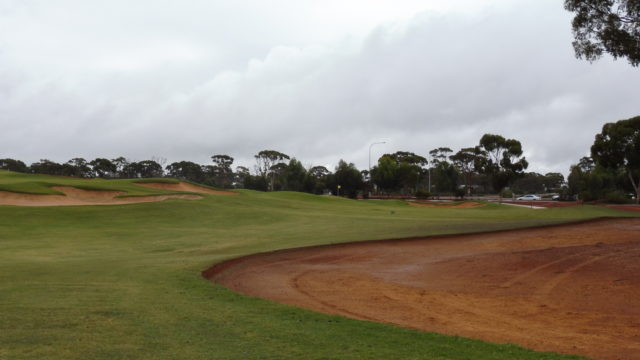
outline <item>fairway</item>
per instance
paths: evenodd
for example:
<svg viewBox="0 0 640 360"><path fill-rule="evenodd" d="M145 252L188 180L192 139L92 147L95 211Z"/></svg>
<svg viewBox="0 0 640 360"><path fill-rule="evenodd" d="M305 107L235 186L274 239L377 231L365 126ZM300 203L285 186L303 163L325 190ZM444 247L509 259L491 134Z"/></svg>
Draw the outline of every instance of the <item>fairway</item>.
<svg viewBox="0 0 640 360"><path fill-rule="evenodd" d="M273 250L336 243L494 230L543 225L607 216L638 216L634 213L589 206L540 210L502 206L495 204L466 209L414 207L400 201L369 202L288 192L265 193L241 190L238 196L201 195L201 200L170 199L159 202L123 205L48 207L0 206L0 359L392 359L559 359L559 355L538 353L512 345L500 345L314 312L240 294L219 285L213 285L199 274L214 264L245 255ZM128 181L71 180L66 178L18 176L14 173L0 172L0 186L5 190L50 194L50 186L59 185L127 192L131 195L163 194L160 190L143 188Z"/></svg>

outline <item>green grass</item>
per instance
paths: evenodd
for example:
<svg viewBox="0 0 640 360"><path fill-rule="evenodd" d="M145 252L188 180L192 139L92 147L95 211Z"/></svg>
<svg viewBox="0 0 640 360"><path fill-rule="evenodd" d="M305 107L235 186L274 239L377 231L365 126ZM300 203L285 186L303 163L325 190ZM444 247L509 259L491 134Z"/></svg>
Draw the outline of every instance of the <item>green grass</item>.
<svg viewBox="0 0 640 360"><path fill-rule="evenodd" d="M241 191L239 196L205 195L203 200L169 200L161 202L129 205L37 208L0 206L0 359L395 359L569 359L574 357L537 353L511 345L499 345L316 313L238 294L204 280L199 273L214 263L246 254L277 249L340 242L490 230L542 225L603 216L631 216L635 214L590 206L541 210L492 205L473 209L442 209L412 207L400 201L359 201L286 192L270 193ZM91 181L0 172L0 185L5 189L43 192L53 184L72 185L87 182L102 189L133 190L134 185L125 181Z"/></svg>

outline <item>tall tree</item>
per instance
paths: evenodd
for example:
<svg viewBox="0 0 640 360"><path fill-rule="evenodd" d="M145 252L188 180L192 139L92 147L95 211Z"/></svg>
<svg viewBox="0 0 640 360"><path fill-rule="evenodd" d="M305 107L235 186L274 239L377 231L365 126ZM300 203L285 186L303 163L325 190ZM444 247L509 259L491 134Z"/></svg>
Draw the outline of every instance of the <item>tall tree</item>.
<svg viewBox="0 0 640 360"><path fill-rule="evenodd" d="M640 200L640 116L624 120L613 123L608 123L604 125L601 133L597 134L593 145L591 148L591 155L596 164L603 166L606 169L617 170L623 172L627 175L632 187L636 194L636 205Z"/></svg>
<svg viewBox="0 0 640 360"><path fill-rule="evenodd" d="M285 189L291 191L304 191L304 183L307 173L306 169L304 167L301 162L294 158L292 158L289 163L286 167L284 172L285 180Z"/></svg>
<svg viewBox="0 0 640 360"><path fill-rule="evenodd" d="M465 192L467 195L471 195L471 180L472 176L476 171L475 167L477 154L475 148L463 148L455 154L450 156L449 158L458 169L462 175L464 180L465 188Z"/></svg>
<svg viewBox="0 0 640 360"><path fill-rule="evenodd" d="M364 181L360 172L353 163L348 163L343 160L340 160L329 184L333 191L337 191L337 187L340 186L340 195L345 195L352 198L356 198L359 191L362 191L364 187Z"/></svg>
<svg viewBox="0 0 640 360"><path fill-rule="evenodd" d="M204 181L204 175L202 167L198 164L188 161L181 161L172 163L166 166L167 174L168 176L200 183Z"/></svg>
<svg viewBox="0 0 640 360"><path fill-rule="evenodd" d="M636 0L565 0L565 9L576 14L572 22L574 38L573 46L577 57L592 61L597 60L605 52L610 54L615 58L626 58L632 66L638 66L640 62L640 1Z"/></svg>
<svg viewBox="0 0 640 360"><path fill-rule="evenodd" d="M522 173L528 167L528 163L523 155L522 147L520 141L513 139L507 139L499 135L491 134L486 134L480 139L480 143L476 150L476 166L484 173L490 176L494 190L499 193Z"/></svg>
<svg viewBox="0 0 640 360"><path fill-rule="evenodd" d="M18 172L24 172L22 173L28 172L28 167L23 161L7 158L5 159L0 159L0 169Z"/></svg>
<svg viewBox="0 0 640 360"><path fill-rule="evenodd" d="M212 168L216 186L224 188L228 188L232 187L234 178L233 171L231 167L234 161L234 158L227 155L219 154L211 157L214 164L213 168Z"/></svg>
<svg viewBox="0 0 640 360"><path fill-rule="evenodd" d="M429 151L429 154L431 158L432 167L435 167L439 162L446 161L449 156L449 154L453 152L453 150L447 147L440 147Z"/></svg>
<svg viewBox="0 0 640 360"><path fill-rule="evenodd" d="M117 172L117 166L113 162L108 159L104 158L96 158L89 163L95 176L102 178L108 178L115 177Z"/></svg>
<svg viewBox="0 0 640 360"><path fill-rule="evenodd" d="M285 160L289 160L291 158L289 156L283 153L273 150L264 150L255 155L254 157L257 163L256 166L256 173L260 176L267 178L270 174L270 190L274 190L275 176L275 172L272 171L273 166Z"/></svg>
<svg viewBox="0 0 640 360"><path fill-rule="evenodd" d="M309 169L305 177L304 184L304 190L311 193L318 194L322 194L327 188L327 181L330 171L324 166L314 166Z"/></svg>
<svg viewBox="0 0 640 360"><path fill-rule="evenodd" d="M70 160L65 164L62 165L65 170L65 174L63 174L67 176L82 177L91 177L91 169L88 162L83 158L74 158Z"/></svg>

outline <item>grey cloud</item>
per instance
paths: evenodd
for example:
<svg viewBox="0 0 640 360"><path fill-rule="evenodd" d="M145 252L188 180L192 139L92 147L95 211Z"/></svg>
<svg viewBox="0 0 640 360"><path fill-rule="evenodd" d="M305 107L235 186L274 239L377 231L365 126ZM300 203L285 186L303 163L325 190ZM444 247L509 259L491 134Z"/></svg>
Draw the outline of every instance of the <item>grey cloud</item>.
<svg viewBox="0 0 640 360"><path fill-rule="evenodd" d="M271 147L296 157L306 164L335 165L340 158L355 162L361 168L367 167L369 143L386 139L387 144L374 147L373 155L405 149L423 154L438 146L457 148L475 145L483 133L490 132L522 140L532 171L567 171L569 165L585 154L603 123L637 115L638 71L624 63L605 59L593 65L574 59L571 47L570 18L555 1L527 1L517 7L491 8L475 13L420 14L409 21L378 26L354 47L354 40L305 44L302 35L291 38L288 45L274 45L274 39L282 39L281 29L252 44L242 43L258 28L229 32L228 37L196 35L197 30L187 30L181 36L191 40L203 55L192 61L188 59L168 60L143 69L96 69L82 65L77 71L55 67L52 75L32 64L25 68L0 52L0 112L2 127L0 154L32 161L45 156L61 161L77 155L88 157L123 155L139 159L155 156L204 162L213 154L226 153L236 157L239 163L252 167L255 152ZM179 16L171 19L161 18L150 26L168 37L178 25ZM217 39L211 47L203 45L209 39ZM236 36L241 40L236 49L232 43ZM221 29L235 29L230 23Z"/></svg>

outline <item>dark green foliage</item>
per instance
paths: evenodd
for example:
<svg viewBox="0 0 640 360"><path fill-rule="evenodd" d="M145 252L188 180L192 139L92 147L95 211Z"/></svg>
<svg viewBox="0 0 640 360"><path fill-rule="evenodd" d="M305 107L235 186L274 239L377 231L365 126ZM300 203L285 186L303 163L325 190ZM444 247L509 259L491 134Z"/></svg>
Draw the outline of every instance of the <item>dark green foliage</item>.
<svg viewBox="0 0 640 360"><path fill-rule="evenodd" d="M117 166L113 162L108 159L104 158L97 158L88 163L92 169L93 175L102 178L111 178L116 177L117 173Z"/></svg>
<svg viewBox="0 0 640 360"><path fill-rule="evenodd" d="M594 161L599 165L611 172L617 172L624 173L628 178L633 190L636 194L636 204L640 199L640 116L612 123L608 123L604 125L601 133L597 134L593 145L591 148L591 154Z"/></svg>
<svg viewBox="0 0 640 360"><path fill-rule="evenodd" d="M327 183L330 172L326 167L322 166L314 166L309 169L306 174L304 181L304 191L311 193L317 194L321 194L328 189Z"/></svg>
<svg viewBox="0 0 640 360"><path fill-rule="evenodd" d="M476 156L476 160L475 167L481 172L489 176L493 187L496 192L499 192L522 174L524 170L528 167L528 163L524 157L521 157L523 153L521 143L514 139L506 139L500 135L490 134L485 134L480 140L479 146L475 148Z"/></svg>
<svg viewBox="0 0 640 360"><path fill-rule="evenodd" d="M340 160L334 174L329 177L328 185L330 189L334 194L338 194L338 186L340 186L340 196L347 196L351 198L356 198L359 192L363 191L364 187L364 181L360 172L353 163L348 163L343 160Z"/></svg>
<svg viewBox="0 0 640 360"><path fill-rule="evenodd" d="M525 173L513 182L510 188L518 194L537 193L560 192L561 188L564 183L564 176L559 173L548 173L544 175L534 172Z"/></svg>
<svg viewBox="0 0 640 360"><path fill-rule="evenodd" d="M23 162L22 161L8 158L4 159L0 159L0 169L12 171L25 173L29 171L29 169L27 165Z"/></svg>
<svg viewBox="0 0 640 360"><path fill-rule="evenodd" d="M230 156L221 154L212 156L211 158L214 164L213 166L206 166L204 169L209 184L221 188L233 188L234 176L233 171L231 167L234 161L234 158Z"/></svg>
<svg viewBox="0 0 640 360"><path fill-rule="evenodd" d="M175 162L171 164L166 167L167 175L171 177L194 182L203 183L209 183L205 179L204 172L201 166L195 163L187 161L183 161L179 162Z"/></svg>
<svg viewBox="0 0 640 360"><path fill-rule="evenodd" d="M576 14L572 22L574 38L573 46L577 57L591 61L598 60L605 52L610 54L615 58L626 58L632 66L638 66L640 62L640 1L636 0L565 0L565 9Z"/></svg>
<svg viewBox="0 0 640 360"><path fill-rule="evenodd" d="M121 177L128 178L146 178L161 177L165 174L161 165L155 161L151 160L144 160L139 162L131 162L125 165L122 171Z"/></svg>
<svg viewBox="0 0 640 360"><path fill-rule="evenodd" d="M51 161L47 159L42 159L38 162L30 164L30 172L38 174L61 175L64 173L62 165L58 163Z"/></svg>
<svg viewBox="0 0 640 360"><path fill-rule="evenodd" d="M302 163L294 158L292 158L289 163L284 170L285 186L286 190L293 191L304 191L304 184L307 173L306 169L303 167Z"/></svg>
<svg viewBox="0 0 640 360"><path fill-rule="evenodd" d="M285 160L289 160L291 158L289 156L283 153L273 150L264 150L255 155L254 157L257 163L256 167L256 171L260 177L269 178L269 186L270 190L275 190L275 186L276 178L282 168L275 166Z"/></svg>
<svg viewBox="0 0 640 360"><path fill-rule="evenodd" d="M471 194L471 180L474 173L476 172L475 165L477 162L477 156L475 148L463 148L453 155L449 156L449 158L462 175L463 179L467 196Z"/></svg>
<svg viewBox="0 0 640 360"><path fill-rule="evenodd" d="M413 194L417 189L418 185L425 175L425 167L428 163L426 158L411 152L399 151L395 153L383 155L378 161L378 165L371 169L371 179L382 191L387 193L399 191L403 194Z"/></svg>
<svg viewBox="0 0 640 360"><path fill-rule="evenodd" d="M453 165L446 161L440 161L432 171L433 181L434 186L435 184L435 189L438 194L456 194L458 189L458 180L459 174L457 169Z"/></svg>

